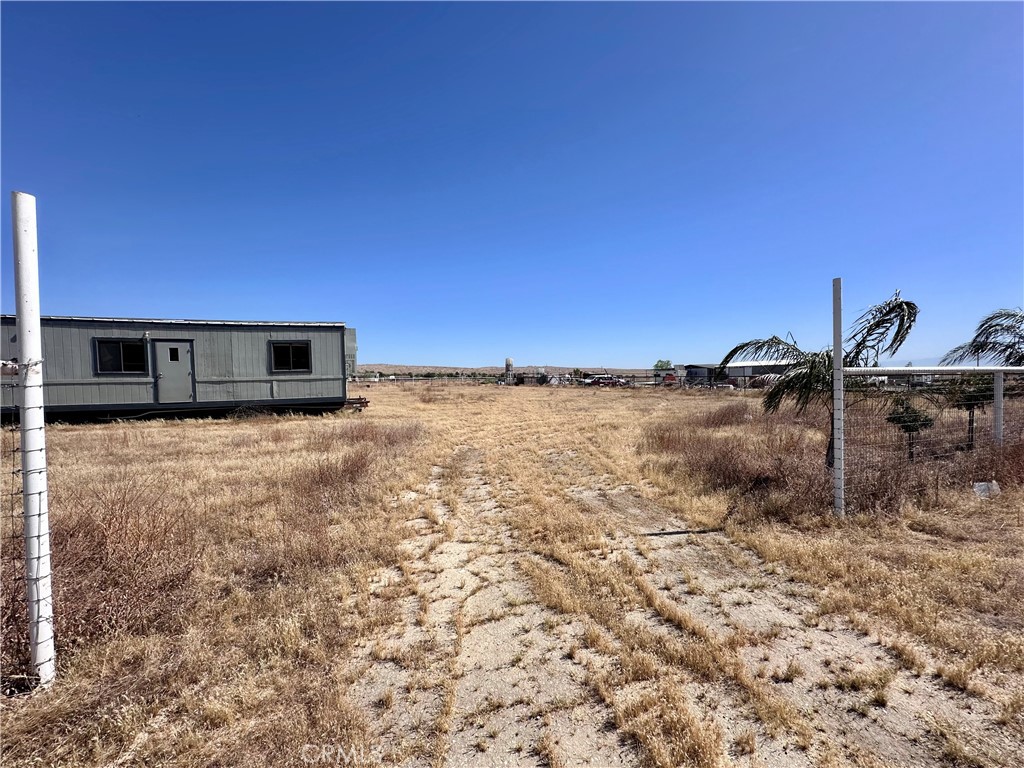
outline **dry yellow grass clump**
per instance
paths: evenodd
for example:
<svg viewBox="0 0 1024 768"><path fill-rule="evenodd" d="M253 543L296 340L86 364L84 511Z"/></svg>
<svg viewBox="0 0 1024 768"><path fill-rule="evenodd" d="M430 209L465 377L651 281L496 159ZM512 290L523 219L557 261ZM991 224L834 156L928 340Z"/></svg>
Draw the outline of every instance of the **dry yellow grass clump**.
<svg viewBox="0 0 1024 768"><path fill-rule="evenodd" d="M836 522L827 515L828 477L821 462L826 439L817 417L762 417L756 401L739 394L381 384L368 393L372 408L361 414L52 427L49 432L57 621L61 658L58 683L50 690L6 699L2 706L4 764L295 765L299 764L442 765L1015 765L1024 762L1024 689L1020 488L983 502L954 489L890 515ZM16 639L23 630L11 570L4 575L4 674L24 665Z"/></svg>
<svg viewBox="0 0 1024 768"><path fill-rule="evenodd" d="M85 763L102 763L128 753L140 759L187 755L191 764L254 760L262 751L297 750L314 733L336 733L356 742L365 739L365 714L345 705L348 649L396 618L388 601L371 601L370 582L377 570L397 564L403 514L388 500L415 479L412 466L430 462L424 431L414 419L372 423L341 416L324 419L291 417L214 421L151 422L50 428L49 443L56 625L61 679L52 691L4 705L4 760ZM23 619L5 617L4 662L12 666L22 661Z"/></svg>

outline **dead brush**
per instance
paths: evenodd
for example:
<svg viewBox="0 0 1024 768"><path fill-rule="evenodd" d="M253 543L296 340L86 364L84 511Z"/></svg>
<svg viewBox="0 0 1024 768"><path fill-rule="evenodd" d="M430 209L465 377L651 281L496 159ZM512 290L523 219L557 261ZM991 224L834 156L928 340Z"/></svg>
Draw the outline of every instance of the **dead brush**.
<svg viewBox="0 0 1024 768"><path fill-rule="evenodd" d="M266 527L232 555L234 572L240 574L253 587L268 586L284 582L293 583L332 567L359 562L397 562L395 535L390 530L382 529L377 518L379 510L373 503L375 483L383 454L369 444L363 443L339 456L318 456L309 462L299 465L285 481L274 517L276 523ZM361 542L359 547L350 546L352 541Z"/></svg>
<svg viewBox="0 0 1024 768"><path fill-rule="evenodd" d="M420 427L404 419L404 411L366 426L362 419L283 417L262 420L208 420L52 429L49 435L52 462L51 507L60 680L53 689L2 702L4 764L110 764L122 755L131 762L183 765L293 765L305 744L343 743L370 748L368 727L361 711L350 702L352 644L381 633L399 619L392 589L373 592L369 577L379 569L398 567L404 517L389 501L406 477L424 476L439 457L418 439ZM23 607L13 601L2 628L5 677L25 632ZM24 594L23 578L12 567L0 577L3 600ZM330 451L315 451L310 433L328 429Z"/></svg>
<svg viewBox="0 0 1024 768"><path fill-rule="evenodd" d="M870 469L866 468L859 472L856 481L856 493L848 505L848 511L876 515L899 512L906 501L912 498L920 498L929 490L930 483L922 471L912 471L901 461L875 461Z"/></svg>
<svg viewBox="0 0 1024 768"><path fill-rule="evenodd" d="M741 437L716 435L707 430L693 428L689 421L677 420L666 424L654 424L646 430L641 444L644 449L668 454L680 464L680 469L696 479L709 490L724 490L742 488L765 476L769 469L764 457L748 449Z"/></svg>
<svg viewBox="0 0 1024 768"><path fill-rule="evenodd" d="M174 503L155 480L123 470L104 485L85 490L52 494L51 548L54 563L59 563L60 577L53 581L55 634L59 655L106 637L123 633L139 635L169 630L179 625L185 610L196 598L192 574L202 558L204 546L198 534L196 510ZM27 617L19 600L5 600L0 632L4 638L3 678L24 673L27 659L21 646L9 640L27 637ZM2 589L6 596L21 594L25 590L20 571L5 558Z"/></svg>
<svg viewBox="0 0 1024 768"><path fill-rule="evenodd" d="M828 510L831 503L831 477L823 459L824 445L820 434L802 427L767 419L762 426L761 445L770 467L765 477L748 490L748 494L754 498L760 515L769 519L791 521L796 521L803 517L819 515Z"/></svg>
<svg viewBox="0 0 1024 768"><path fill-rule="evenodd" d="M300 582L324 569L337 564L344 554L340 545L331 539L327 515L300 504L286 506L280 511L277 525L270 530L239 545L230 556L232 571L243 578L243 584L250 590Z"/></svg>
<svg viewBox="0 0 1024 768"><path fill-rule="evenodd" d="M136 633L165 630L178 624L181 611L194 598L190 577L202 558L204 546L198 532L197 511L166 495L162 486L153 478L139 476L126 469L111 483L84 493L73 492L66 497L55 494L54 505L58 512L52 530L53 555L65 576L55 582L55 603L58 607L57 632L66 645L121 631Z"/></svg>
<svg viewBox="0 0 1024 768"><path fill-rule="evenodd" d="M502 636L521 644L541 630L554 642L578 642L578 668L618 719L620 747L637 747L643 765L728 765L729 753L757 748L753 763L763 763L813 727L847 728L850 718L824 710L805 716L783 694L803 697L804 678L786 687L757 677L744 661L771 638L752 633L691 632L723 590L702 564L680 559L690 591L707 591L707 598L683 596L680 581L645 571L652 558L671 555L695 543L623 558L638 522L624 519L613 489L627 482L682 515L724 514L728 502L779 503L780 517L799 486L785 471L824 472L825 433L815 424L757 414L750 425L707 429L664 417L663 402L684 414L717 402L704 395L630 393L608 398L587 391L492 388L480 404L428 407L416 399L421 387L384 386L372 412L357 417L281 418L268 426L216 423L152 426L151 439L107 452L104 428L52 431L53 447L66 460L54 477L59 489L99 484L118 460L160 478L169 493L194 498L202 509L200 533L208 543L198 582L202 594L179 632L118 636L63 657L68 670L55 689L4 703L4 758L12 764L111 765L120 758L138 764L291 766L301 761L303 744L381 744L381 738L408 745L377 760L386 764L458 760L455 744L468 746L477 738L465 716L463 649L476 649L460 600L486 586L484 565L468 565L450 618L444 603L430 605L426 628L451 624L452 639L428 650L429 674L412 655L407 685L388 676L362 690L366 659L378 640L383 650L411 629L417 638L431 635L415 624L424 596L434 597L439 570L399 543L409 539L409 515L437 500L422 487L432 480L473 491L460 496L461 513L474 509L477 483L489 483L512 539L492 555L457 518L459 533L474 555L507 559L528 588L524 614L530 635ZM893 521L852 519L840 525L794 526L756 519L749 529L729 528L769 563L750 577L778 586L781 571L838 597L834 611L856 610L939 648L981 647L986 636L1000 641L1001 666L1017 665L1019 616L1012 570L1020 564L1013 491L962 510L964 520L987 537L979 543L938 531L938 543ZM634 452L645 422L677 422L681 442L693 431L731 435L770 483L706 495L675 452ZM407 423L410 412L422 412L430 438L383 448L373 428ZM437 472L462 445L473 446L466 472ZM973 586L946 612L947 595L932 586L939 581ZM547 648L546 642L513 659L517 680ZM900 746L919 763L939 754L917 743ZM491 762L516 760L486 738ZM994 595L980 616L973 583ZM647 463L674 467L644 484ZM741 711L744 722L718 726L712 718ZM812 762L829 748L827 736L814 736ZM1020 703L1008 702L1004 717L1019 726ZM589 549L603 538L616 546L606 557ZM565 743L559 753L566 762L586 762ZM722 690L739 708L712 709ZM234 441L240 431L264 433L260 442ZM837 755L861 743L836 738ZM535 698L529 680L514 695ZM875 688L855 696L870 707ZM533 603L552 608L534 621ZM731 743L748 726L743 748ZM989 616L1009 628L995 633Z"/></svg>
<svg viewBox="0 0 1024 768"><path fill-rule="evenodd" d="M942 506L945 492L967 489L975 482L995 480L1007 488L1024 482L1024 441L1000 446L979 446L976 450L959 452L937 459L908 462L902 454L892 455L864 456L851 483L855 493L850 494L849 511L876 515L899 513L910 504L923 508Z"/></svg>
<svg viewBox="0 0 1024 768"><path fill-rule="evenodd" d="M3 641L0 646L0 695L8 695L29 689L31 667L29 658L27 605L25 599L25 576L19 556L9 556L5 555L0 563L0 625Z"/></svg>
<svg viewBox="0 0 1024 768"><path fill-rule="evenodd" d="M360 444L338 456L319 455L309 463L297 468L289 479L289 484L297 500L326 515L357 504L364 494L371 471L379 456L372 446Z"/></svg>
<svg viewBox="0 0 1024 768"><path fill-rule="evenodd" d="M446 384L437 384L431 383L420 387L417 393L417 398L421 403L428 404L451 401L452 397L451 388Z"/></svg>
<svg viewBox="0 0 1024 768"><path fill-rule="evenodd" d="M713 410L702 412L691 417L690 421L693 426L708 429L718 429L733 426L742 426L753 421L755 417L755 406L745 399L739 399L721 406Z"/></svg>
<svg viewBox="0 0 1024 768"><path fill-rule="evenodd" d="M958 474L962 480L961 485L971 482L994 480L1005 486L1024 484L1024 440L1006 442L1001 447L989 446L983 450L976 450L968 453L967 457L961 457L960 462L962 466Z"/></svg>
<svg viewBox="0 0 1024 768"><path fill-rule="evenodd" d="M422 433L422 427L419 423L377 424L360 420L327 422L311 430L306 437L306 446L311 452L324 454L334 452L362 444L384 450L394 449L415 441Z"/></svg>
<svg viewBox="0 0 1024 768"><path fill-rule="evenodd" d="M235 409L228 414L228 418L238 421L260 422L265 423L272 423L277 417L275 413L269 409L253 405L245 405Z"/></svg>
<svg viewBox="0 0 1024 768"><path fill-rule="evenodd" d="M721 434L706 426L709 416L683 417L649 425L641 438L640 449L663 459L676 474L695 479L706 490L731 492L734 496L732 510L737 520L763 517L788 520L825 511L830 501L830 480L824 462L824 444L819 434L793 422L788 416L754 417L749 422L745 419L753 411L747 402L728 404L710 415L716 426L731 421L750 425L744 432Z"/></svg>

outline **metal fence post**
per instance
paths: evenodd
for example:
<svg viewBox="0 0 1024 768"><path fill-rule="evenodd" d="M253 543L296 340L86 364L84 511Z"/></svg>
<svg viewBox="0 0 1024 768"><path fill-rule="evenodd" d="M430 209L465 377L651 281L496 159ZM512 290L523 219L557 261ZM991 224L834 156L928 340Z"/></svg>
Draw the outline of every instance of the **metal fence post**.
<svg viewBox="0 0 1024 768"><path fill-rule="evenodd" d="M839 277L833 279L833 412L832 416L833 448L833 507L835 516L845 517L845 471L844 440L844 398L842 304L842 281Z"/></svg>
<svg viewBox="0 0 1024 768"><path fill-rule="evenodd" d="M31 662L42 686L50 685L55 676L55 656L51 583L50 542L44 421L43 368L39 298L38 253L35 197L14 191L12 195L19 378L22 395L20 415L21 433L24 536L26 581Z"/></svg>
<svg viewBox="0 0 1024 768"><path fill-rule="evenodd" d="M1004 396L1004 373L1000 371L994 374L993 403L993 439L996 446L1001 446L1003 443L1003 436L1004 418L1003 414Z"/></svg>

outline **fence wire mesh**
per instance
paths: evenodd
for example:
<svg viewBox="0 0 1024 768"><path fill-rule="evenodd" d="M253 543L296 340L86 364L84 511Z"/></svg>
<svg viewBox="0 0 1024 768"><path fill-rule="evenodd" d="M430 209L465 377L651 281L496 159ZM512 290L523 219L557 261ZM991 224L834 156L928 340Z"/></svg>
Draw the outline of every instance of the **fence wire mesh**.
<svg viewBox="0 0 1024 768"><path fill-rule="evenodd" d="M25 589L26 584L20 436L19 427L6 423L0 430L0 531L0 646L0 694L7 695L27 690L31 679L30 670L27 596ZM16 384L5 381L0 387L0 396L4 405L14 404Z"/></svg>
<svg viewBox="0 0 1024 768"><path fill-rule="evenodd" d="M910 371L905 375L845 377L845 476L846 510L851 513L896 511L904 500L937 501L946 489L970 489L973 483L1019 481L1024 443L1024 374L1003 373L1002 420L1001 439L995 424L999 412L994 374L959 372L924 375ZM981 494L991 489L979 488Z"/></svg>

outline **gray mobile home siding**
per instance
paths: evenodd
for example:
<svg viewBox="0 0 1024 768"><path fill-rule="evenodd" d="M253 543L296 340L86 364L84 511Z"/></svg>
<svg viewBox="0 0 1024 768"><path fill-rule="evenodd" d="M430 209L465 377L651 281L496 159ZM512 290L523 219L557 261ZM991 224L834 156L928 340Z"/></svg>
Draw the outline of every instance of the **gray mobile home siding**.
<svg viewBox="0 0 1024 768"><path fill-rule="evenodd" d="M45 404L49 410L68 411L109 407L113 410L153 406L159 409L169 406L158 404L152 341L164 340L191 342L193 365L193 402L176 404L174 409L259 404L291 403L344 404L349 366L354 366L355 331L340 324L217 323L213 322L43 317L41 321ZM96 339L146 340L147 372L143 374L98 373L96 358ZM310 346L310 372L272 372L270 341L308 341ZM15 317L1 316L0 358L9 359L17 355ZM10 407L9 396L5 395L4 407Z"/></svg>

